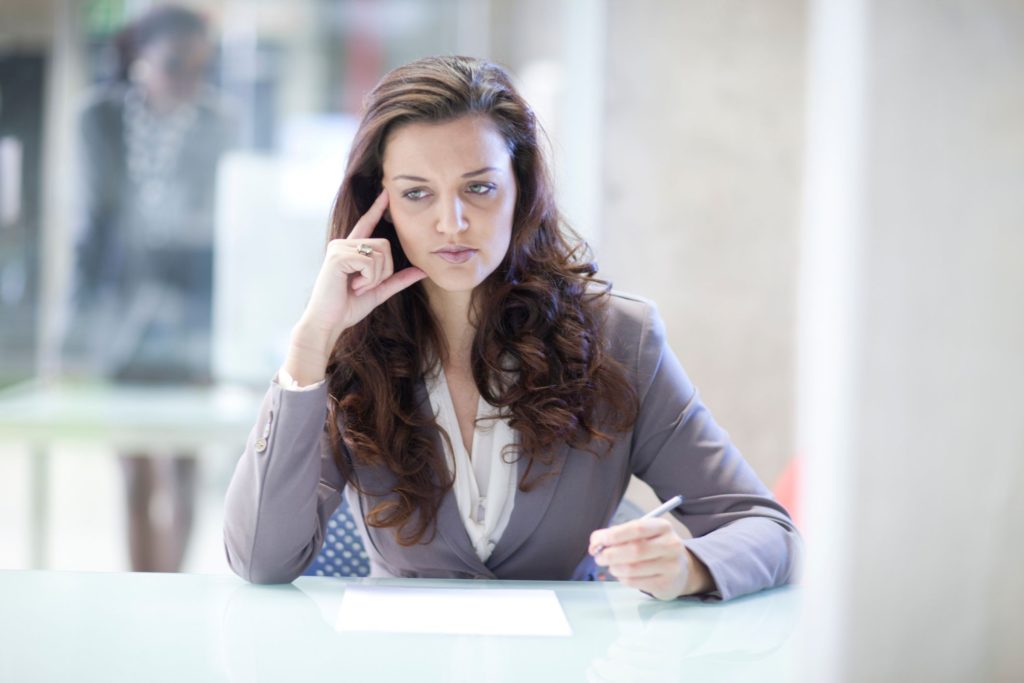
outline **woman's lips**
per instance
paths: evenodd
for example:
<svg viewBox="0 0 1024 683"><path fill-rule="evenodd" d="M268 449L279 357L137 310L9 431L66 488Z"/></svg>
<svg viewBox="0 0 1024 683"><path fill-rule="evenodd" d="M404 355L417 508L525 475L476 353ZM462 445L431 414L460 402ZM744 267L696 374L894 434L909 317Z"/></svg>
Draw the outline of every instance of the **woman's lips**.
<svg viewBox="0 0 1024 683"><path fill-rule="evenodd" d="M449 263L461 264L469 260L475 254L477 250L473 249L460 247L460 248L438 250L433 253Z"/></svg>

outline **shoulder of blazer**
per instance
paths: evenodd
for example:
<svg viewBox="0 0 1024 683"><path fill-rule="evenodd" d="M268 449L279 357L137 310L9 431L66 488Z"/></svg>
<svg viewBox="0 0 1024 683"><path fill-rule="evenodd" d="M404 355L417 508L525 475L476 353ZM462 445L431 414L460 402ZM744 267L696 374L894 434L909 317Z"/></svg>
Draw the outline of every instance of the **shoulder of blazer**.
<svg viewBox="0 0 1024 683"><path fill-rule="evenodd" d="M627 371L640 375L646 371L640 365L648 365L640 360L644 355L644 347L657 340L652 340L650 333L658 324L657 307L653 302L642 297L622 292L612 291L608 296L605 312L604 333L608 351Z"/></svg>
<svg viewBox="0 0 1024 683"><path fill-rule="evenodd" d="M102 161L92 166L86 163L86 169L98 171L102 167L102 175L108 183L115 177L120 177L119 169L123 168L123 134L124 86L108 85L91 90L79 110L79 131L84 154L89 159Z"/></svg>
<svg viewBox="0 0 1024 683"><path fill-rule="evenodd" d="M609 295L614 299L640 303L647 307L655 307L656 305L653 301L647 298L637 295L621 291L622 290L612 290Z"/></svg>
<svg viewBox="0 0 1024 683"><path fill-rule="evenodd" d="M123 113L126 88L123 85L109 84L95 87L88 92L83 101L80 108L80 116L84 119L96 119L116 122L119 126Z"/></svg>
<svg viewBox="0 0 1024 683"><path fill-rule="evenodd" d="M613 290L609 294L606 313L605 331L610 341L617 341L628 342L632 347L640 342L644 334L650 327L653 320L657 318L657 307L655 303L648 299L638 296Z"/></svg>

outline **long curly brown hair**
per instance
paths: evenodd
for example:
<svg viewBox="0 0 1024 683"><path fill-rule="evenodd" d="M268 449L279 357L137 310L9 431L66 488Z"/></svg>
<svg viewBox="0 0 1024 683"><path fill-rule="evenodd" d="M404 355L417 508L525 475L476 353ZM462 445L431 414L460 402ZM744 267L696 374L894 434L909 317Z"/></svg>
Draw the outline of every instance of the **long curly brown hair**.
<svg viewBox="0 0 1024 683"><path fill-rule="evenodd" d="M504 68L468 57L447 56L422 59L393 70L369 94L332 213L330 239L344 238L381 192L384 149L390 133L410 122L445 122L466 115L482 115L494 122L509 147L517 188L511 243L503 262L473 293L476 331L472 352L472 375L483 399L499 408L519 437L515 456L530 459L518 484L524 492L540 482L528 478L534 461L551 464L558 446L565 443L598 455L636 421L637 396L622 367L607 354L602 322L610 285L595 278L596 268L584 243L563 224L555 204L549 172L538 138L540 127L531 109L517 92ZM396 528L396 539L403 545L417 544L434 525L442 499L453 484L421 377L445 354L445 344L419 282L391 298L340 336L327 369L330 391L328 429L338 467L348 483L364 493L388 496L367 513L367 525ZM384 466L396 476L391 491L368 492L360 488L342 443L358 463ZM410 265L392 224L385 218L374 233L391 241L395 272Z"/></svg>

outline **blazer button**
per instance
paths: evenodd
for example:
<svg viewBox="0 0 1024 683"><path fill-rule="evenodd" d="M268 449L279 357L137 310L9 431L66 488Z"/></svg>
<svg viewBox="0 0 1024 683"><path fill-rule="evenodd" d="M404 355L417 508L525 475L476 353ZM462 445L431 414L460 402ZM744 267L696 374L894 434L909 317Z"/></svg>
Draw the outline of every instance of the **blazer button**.
<svg viewBox="0 0 1024 683"><path fill-rule="evenodd" d="M255 442L254 446L257 453L264 453L267 447L267 442L265 438L259 437Z"/></svg>

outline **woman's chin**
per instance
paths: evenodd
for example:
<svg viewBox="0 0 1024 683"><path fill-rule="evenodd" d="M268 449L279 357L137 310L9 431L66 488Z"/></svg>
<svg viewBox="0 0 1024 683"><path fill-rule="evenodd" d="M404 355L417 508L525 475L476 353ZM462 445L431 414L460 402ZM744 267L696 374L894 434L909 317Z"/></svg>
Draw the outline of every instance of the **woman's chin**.
<svg viewBox="0 0 1024 683"><path fill-rule="evenodd" d="M463 273L459 274L447 272L442 273L426 271L429 277L424 281L425 286L447 293L454 293L471 291L482 282L483 278L479 278L476 273Z"/></svg>

